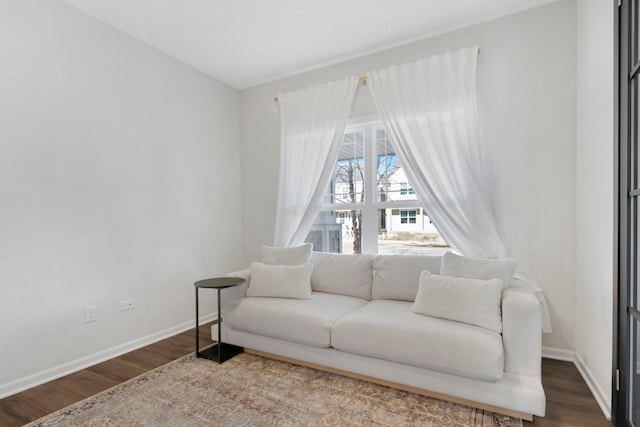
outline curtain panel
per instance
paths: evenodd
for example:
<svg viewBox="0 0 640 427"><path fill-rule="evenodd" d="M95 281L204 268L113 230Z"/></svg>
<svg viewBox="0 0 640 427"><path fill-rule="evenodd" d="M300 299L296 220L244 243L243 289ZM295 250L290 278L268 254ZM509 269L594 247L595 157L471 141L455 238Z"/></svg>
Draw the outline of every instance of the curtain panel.
<svg viewBox="0 0 640 427"><path fill-rule="evenodd" d="M330 183L332 174L344 135L359 77L354 76L342 80L312 87L307 89L278 95L281 115L280 173L274 239L274 246L287 247L303 243L322 206L323 200Z"/></svg>
<svg viewBox="0 0 640 427"><path fill-rule="evenodd" d="M393 144L418 197L439 232L451 246L465 256L474 257L505 257L505 247L498 233L488 201L482 166L478 132L475 77L478 49L474 47L368 73L367 84Z"/></svg>

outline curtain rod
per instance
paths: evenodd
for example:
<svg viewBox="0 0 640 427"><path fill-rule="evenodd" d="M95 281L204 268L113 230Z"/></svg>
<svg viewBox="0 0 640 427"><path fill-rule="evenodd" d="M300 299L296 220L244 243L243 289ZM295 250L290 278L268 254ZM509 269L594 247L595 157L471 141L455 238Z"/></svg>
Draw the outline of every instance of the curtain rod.
<svg viewBox="0 0 640 427"><path fill-rule="evenodd" d="M367 82L367 77L365 76L360 76L359 78L359 82L366 86ZM276 98L273 98L274 102L279 102L279 98L278 97L274 97ZM478 56L480 53L480 49L478 49Z"/></svg>
<svg viewBox="0 0 640 427"><path fill-rule="evenodd" d="M366 85L367 81L367 77L365 76L360 76L359 78L359 82L360 82L364 85ZM274 97L276 98L273 98L274 102L279 102L279 98L278 97Z"/></svg>

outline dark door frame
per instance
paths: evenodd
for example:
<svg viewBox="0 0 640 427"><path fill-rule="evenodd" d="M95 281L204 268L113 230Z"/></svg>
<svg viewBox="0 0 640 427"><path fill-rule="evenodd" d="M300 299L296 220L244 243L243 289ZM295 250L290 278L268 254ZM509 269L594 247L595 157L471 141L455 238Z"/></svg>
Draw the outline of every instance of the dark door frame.
<svg viewBox="0 0 640 427"><path fill-rule="evenodd" d="M634 232L636 212L633 207L633 197L631 192L636 185L631 175L636 173L637 166L634 159L638 157L633 148L637 146L638 132L638 100L640 82L639 51L637 44L638 37L636 33L639 29L638 0L623 0L615 3L615 81L616 93L614 119L617 124L615 131L614 170L615 195L614 210L616 244L614 246L614 261L617 268L614 272L614 312L612 390L612 421L615 426L632 426L631 417L630 396L632 384L632 349L633 343L630 332L633 319L640 319L637 308L633 303L637 298L637 290L633 287L637 270L636 251L638 243Z"/></svg>
<svg viewBox="0 0 640 427"><path fill-rule="evenodd" d="M626 90L627 74L621 71L627 69L627 65L622 64L623 56L628 57L628 38L622 35L628 31L628 11L622 12L622 5L615 5L614 20L614 98L614 121L616 125L614 131L614 233L614 256L613 317L613 362L611 378L612 390L611 419L614 426L621 426L625 424L626 412L626 387L620 387L620 369L623 365L623 351L619 346L626 341L622 339L621 335L626 328L621 326L626 324L626 310L622 311L620 307L626 307L626 297L622 300L626 292L621 289L622 283L620 279L620 247L621 243L620 234L620 180L621 176L620 167L620 147L622 139L622 128L626 129L628 123L627 110L628 94ZM627 25L622 25L622 15L627 16ZM627 54L621 55L624 48ZM622 95L623 86L626 91ZM624 102L626 107L621 108Z"/></svg>

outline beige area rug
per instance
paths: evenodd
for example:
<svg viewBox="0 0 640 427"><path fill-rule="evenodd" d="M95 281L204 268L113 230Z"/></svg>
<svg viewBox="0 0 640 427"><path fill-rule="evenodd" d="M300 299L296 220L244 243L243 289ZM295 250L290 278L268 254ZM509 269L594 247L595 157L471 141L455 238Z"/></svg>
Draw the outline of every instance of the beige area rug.
<svg viewBox="0 0 640 427"><path fill-rule="evenodd" d="M33 422L28 426L177 426L431 426L522 427L521 420L333 374L244 353L220 365L214 362L189 355Z"/></svg>

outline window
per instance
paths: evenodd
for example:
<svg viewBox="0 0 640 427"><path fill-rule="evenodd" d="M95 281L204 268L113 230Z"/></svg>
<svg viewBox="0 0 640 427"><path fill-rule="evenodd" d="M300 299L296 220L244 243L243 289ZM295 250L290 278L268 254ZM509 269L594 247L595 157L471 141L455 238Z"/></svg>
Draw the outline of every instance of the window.
<svg viewBox="0 0 640 427"><path fill-rule="evenodd" d="M345 223L346 213L344 212L339 212L338 215L338 221L340 224L344 224Z"/></svg>
<svg viewBox="0 0 640 427"><path fill-rule="evenodd" d="M415 194L414 190L410 185L409 183L405 182L401 183L400 184L400 194L403 195L411 195Z"/></svg>
<svg viewBox="0 0 640 427"><path fill-rule="evenodd" d="M415 224L416 222L416 210L401 210L400 213L401 219L401 223L404 224L410 223L411 224Z"/></svg>
<svg viewBox="0 0 640 427"><path fill-rule="evenodd" d="M306 241L314 243L314 250L336 251L350 253L389 254L393 253L416 254L439 254L449 249L420 205L412 185L406 175L384 127L380 121L369 121L351 125L346 129L343 141L323 207L314 224L315 239L309 234ZM330 245L318 242L319 230L331 231L332 241ZM336 230L340 230L339 239L336 239Z"/></svg>

